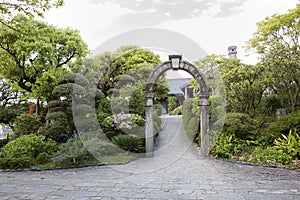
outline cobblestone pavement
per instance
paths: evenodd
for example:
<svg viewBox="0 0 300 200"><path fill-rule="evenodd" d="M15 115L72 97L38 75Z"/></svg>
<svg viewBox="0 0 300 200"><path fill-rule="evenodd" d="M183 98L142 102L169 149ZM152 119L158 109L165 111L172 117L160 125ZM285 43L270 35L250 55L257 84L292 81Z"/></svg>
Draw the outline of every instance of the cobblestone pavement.
<svg viewBox="0 0 300 200"><path fill-rule="evenodd" d="M196 147L192 145L183 133L181 121L180 117L172 116L163 117L164 127L159 137L154 158L149 159L142 158L125 165L89 167L74 169L45 171L37 172L30 171L18 172L4 172L0 173L0 199L120 199L223 199L235 199L239 200L244 199L265 199L279 200L292 199L300 199L300 175L299 171L276 168L271 168L245 165L207 158L200 158Z"/></svg>

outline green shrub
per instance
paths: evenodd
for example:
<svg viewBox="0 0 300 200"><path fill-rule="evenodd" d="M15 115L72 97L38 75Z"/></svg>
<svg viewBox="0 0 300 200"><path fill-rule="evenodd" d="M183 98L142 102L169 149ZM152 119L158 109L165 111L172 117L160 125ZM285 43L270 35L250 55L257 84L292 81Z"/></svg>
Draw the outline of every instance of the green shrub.
<svg viewBox="0 0 300 200"><path fill-rule="evenodd" d="M223 134L222 134L219 139L215 144L210 153L216 157L223 158L230 158L233 154L233 137L232 135L230 136Z"/></svg>
<svg viewBox="0 0 300 200"><path fill-rule="evenodd" d="M99 101L99 103L97 117L99 123L102 124L102 123L107 117L112 115L111 105L112 107L110 100L106 98L101 98Z"/></svg>
<svg viewBox="0 0 300 200"><path fill-rule="evenodd" d="M290 129L290 131L288 135L282 135L282 138L275 139L275 147L279 150L281 150L291 156L296 159L299 159L300 157L300 137L296 132L296 128L293 133Z"/></svg>
<svg viewBox="0 0 300 200"><path fill-rule="evenodd" d="M2 148L2 151L5 157L15 158L19 158L26 157L34 159L41 153L46 152L44 153L50 154L56 151L58 146L57 147L57 143L50 139L46 140L44 136L40 136L32 134L28 135L24 135L10 142Z"/></svg>
<svg viewBox="0 0 300 200"><path fill-rule="evenodd" d="M275 115L276 110L280 108L282 107L280 106L282 106L279 98L278 95L274 94L272 95L263 97L260 105L261 105L262 112L269 115Z"/></svg>
<svg viewBox="0 0 300 200"><path fill-rule="evenodd" d="M288 135L290 131L291 130L295 129L300 130L300 110L299 110L284 116L270 125L266 132L267 135L266 136L267 142L271 144L273 143L275 139L281 137L282 133L284 135Z"/></svg>
<svg viewBox="0 0 300 200"><path fill-rule="evenodd" d="M169 96L167 100L168 102L168 109L170 112L174 110L177 106L177 101L178 101L176 96L170 96L170 98Z"/></svg>
<svg viewBox="0 0 300 200"><path fill-rule="evenodd" d="M174 115L181 115L182 113L182 106L180 106L176 108L172 111Z"/></svg>
<svg viewBox="0 0 300 200"><path fill-rule="evenodd" d="M155 113L156 111L158 115L161 116L162 114L163 106L160 104L156 104L154 105L155 107Z"/></svg>
<svg viewBox="0 0 300 200"><path fill-rule="evenodd" d="M185 132L189 135L189 137L193 139L198 137L198 135L195 135L199 133L199 129L200 117L199 119L200 114L199 99L197 98L191 98L185 100L182 107L182 116L184 128Z"/></svg>
<svg viewBox="0 0 300 200"><path fill-rule="evenodd" d="M223 128L223 133L232 134L230 135L235 135L237 139L254 139L256 138L256 134L255 132L258 127L257 124L257 122L248 115L247 114L239 113L227 113L225 117L225 120ZM217 120L216 125L218 122Z"/></svg>
<svg viewBox="0 0 300 200"><path fill-rule="evenodd" d="M67 126L59 125L61 124L55 125L48 125L46 124L39 129L38 134L46 136L46 138L52 139L53 140L57 142L64 142L68 139L69 135L68 131L66 127Z"/></svg>
<svg viewBox="0 0 300 200"><path fill-rule="evenodd" d="M24 114L21 115L17 117L16 116L15 123L14 121L15 126L13 129L14 136L17 137L24 135L28 135L32 133L37 133L38 130L41 125L39 118L34 115Z"/></svg>
<svg viewBox="0 0 300 200"><path fill-rule="evenodd" d="M230 158L236 156L247 154L250 154L259 144L259 142L255 140L244 140L236 138L235 135L234 135L223 133L214 145L211 151L212 155L222 158Z"/></svg>
<svg viewBox="0 0 300 200"><path fill-rule="evenodd" d="M43 152L39 154L36 158L36 163L41 164L45 164L49 162L50 160L50 156L45 152Z"/></svg>
<svg viewBox="0 0 300 200"><path fill-rule="evenodd" d="M285 151L279 150L277 148L273 146L271 148L270 146L265 149L261 147L258 147L253 151L252 156L258 161L256 162L272 165L283 164L287 164L292 161L292 157L284 152Z"/></svg>
<svg viewBox="0 0 300 200"><path fill-rule="evenodd" d="M200 121L199 117L192 117L194 118L190 119L189 124L188 122L189 129L186 130L186 132L190 139L194 140L194 139L200 135L199 125Z"/></svg>
<svg viewBox="0 0 300 200"><path fill-rule="evenodd" d="M133 135L129 135L121 134L114 137L113 136L112 143L127 151L139 153L144 151L143 141L142 139L137 137Z"/></svg>
<svg viewBox="0 0 300 200"><path fill-rule="evenodd" d="M65 143L60 144L59 149L56 153L54 153L51 160L55 163L57 164L61 164L66 165L69 163L77 163L82 161L92 156L90 154L84 145L81 139L77 138L71 138Z"/></svg>
<svg viewBox="0 0 300 200"><path fill-rule="evenodd" d="M30 168L33 162L31 158L27 157L13 158L15 157L5 157L0 159L0 168L3 169L23 169Z"/></svg>

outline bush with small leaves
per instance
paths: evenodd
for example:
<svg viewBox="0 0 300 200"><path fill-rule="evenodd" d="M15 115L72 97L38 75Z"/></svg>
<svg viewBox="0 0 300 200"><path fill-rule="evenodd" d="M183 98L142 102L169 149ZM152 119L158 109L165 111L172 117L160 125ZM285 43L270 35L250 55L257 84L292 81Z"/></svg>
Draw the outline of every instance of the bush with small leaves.
<svg viewBox="0 0 300 200"><path fill-rule="evenodd" d="M37 133L37 132L41 125L42 124L39 118L33 115L26 114L22 114L15 119L15 126L13 129L14 137L18 137L24 135L28 135L32 133Z"/></svg>
<svg viewBox="0 0 300 200"><path fill-rule="evenodd" d="M39 154L44 152L48 154L50 154L56 151L58 146L57 147L57 143L50 139L46 140L44 135L43 136L31 134L29 135L24 135L10 142L2 148L2 151L5 157L13 157L18 158L27 157L35 159Z"/></svg>
<svg viewBox="0 0 300 200"><path fill-rule="evenodd" d="M0 159L0 168L3 169L23 169L30 168L32 166L33 162L31 158L27 157L16 158L12 157L5 157Z"/></svg>
<svg viewBox="0 0 300 200"><path fill-rule="evenodd" d="M44 164L49 162L49 156L58 149L57 143L50 139L46 140L44 136L40 136L32 134L28 135L24 135L10 142L1 149L2 154L1 163L2 168L14 168L12 169L21 168L27 168L34 165L39 164Z"/></svg>

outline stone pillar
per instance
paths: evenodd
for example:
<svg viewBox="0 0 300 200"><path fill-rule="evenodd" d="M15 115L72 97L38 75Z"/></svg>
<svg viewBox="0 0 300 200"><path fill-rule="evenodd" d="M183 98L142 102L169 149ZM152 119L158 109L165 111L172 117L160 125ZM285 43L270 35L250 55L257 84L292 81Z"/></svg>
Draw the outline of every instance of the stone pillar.
<svg viewBox="0 0 300 200"><path fill-rule="evenodd" d="M201 111L200 118L200 122L201 142L201 146L200 153L202 157L205 157L209 155L210 151L210 143L209 124L209 105L208 100L209 96L208 95L206 96L200 96L200 107Z"/></svg>
<svg viewBox="0 0 300 200"><path fill-rule="evenodd" d="M146 94L146 125L145 129L146 135L145 133L146 153L146 157L153 157L154 153L154 119L153 115L154 111L154 102L153 104L154 98L154 94L152 93L148 93L150 94Z"/></svg>

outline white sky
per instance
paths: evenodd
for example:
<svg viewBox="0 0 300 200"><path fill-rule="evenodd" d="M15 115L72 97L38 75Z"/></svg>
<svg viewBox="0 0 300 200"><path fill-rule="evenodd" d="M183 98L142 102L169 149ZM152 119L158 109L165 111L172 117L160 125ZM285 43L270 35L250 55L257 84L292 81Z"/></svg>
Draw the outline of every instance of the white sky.
<svg viewBox="0 0 300 200"><path fill-rule="evenodd" d="M256 30L256 23L262 20L267 16L277 13L284 13L295 7L299 0L110 0L65 0L65 5L58 9L53 9L45 14L46 21L59 27L69 27L79 30L83 39L92 51L104 42L114 36L127 31L144 28L154 28L171 30L184 35L192 40L205 50L207 54L222 54L227 55L227 47L230 45L238 45L238 57L242 59L245 63L256 63L256 55L246 57L242 47Z"/></svg>

